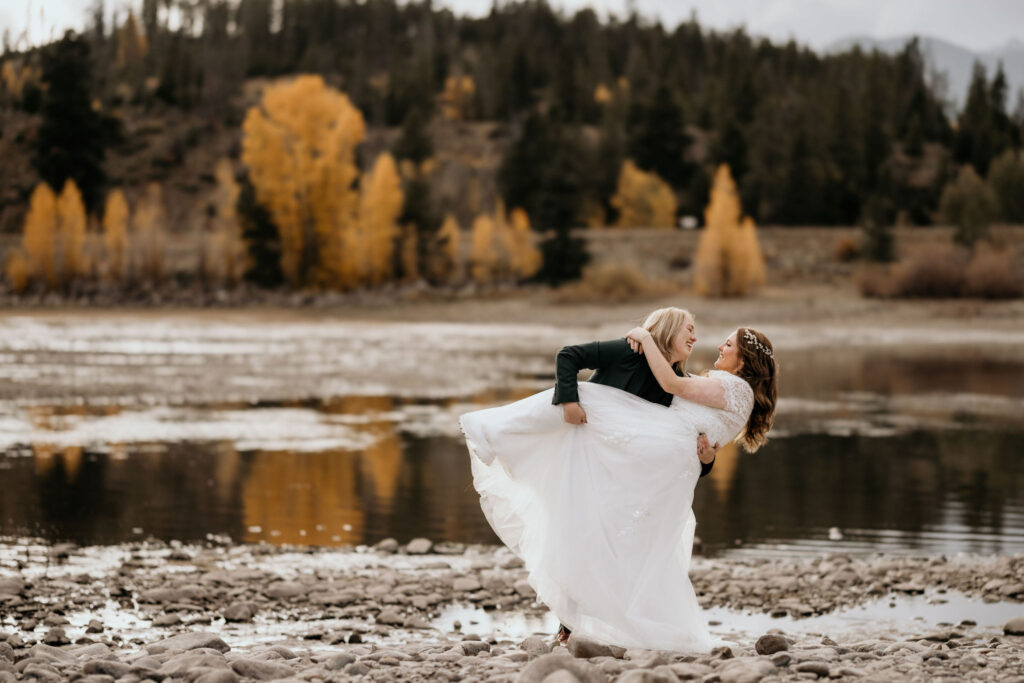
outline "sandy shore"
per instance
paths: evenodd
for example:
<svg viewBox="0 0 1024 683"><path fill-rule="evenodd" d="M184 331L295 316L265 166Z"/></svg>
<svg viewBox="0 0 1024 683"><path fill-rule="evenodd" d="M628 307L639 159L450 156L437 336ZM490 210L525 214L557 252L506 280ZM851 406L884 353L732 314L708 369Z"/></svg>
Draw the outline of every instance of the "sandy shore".
<svg viewBox="0 0 1024 683"><path fill-rule="evenodd" d="M721 646L708 655L613 649L583 640L552 648L553 617L536 600L520 562L505 549L416 540L403 547L389 539L375 546L334 550L234 544L215 537L205 546L147 543L107 547L46 546L10 541L0 547L0 680L160 681L314 680L619 681L789 681L831 677L881 681L983 680L1024 682L1024 557L831 556L794 560L695 559L692 580Z"/></svg>

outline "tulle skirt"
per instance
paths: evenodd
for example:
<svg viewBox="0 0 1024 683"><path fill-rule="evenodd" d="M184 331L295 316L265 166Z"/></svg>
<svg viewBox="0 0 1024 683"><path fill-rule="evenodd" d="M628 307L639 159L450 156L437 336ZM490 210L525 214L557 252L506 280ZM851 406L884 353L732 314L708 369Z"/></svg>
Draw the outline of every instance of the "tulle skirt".
<svg viewBox="0 0 1024 683"><path fill-rule="evenodd" d="M473 477L485 516L500 539L523 560L538 597L574 632L610 645L691 652L706 652L713 644L688 575L695 525L691 504L701 467L696 452L697 429L684 421L681 413L604 385L580 383L580 401L587 413L588 423L577 427L563 422L561 407L552 405L552 389L508 405L465 414L459 419L469 448Z"/></svg>

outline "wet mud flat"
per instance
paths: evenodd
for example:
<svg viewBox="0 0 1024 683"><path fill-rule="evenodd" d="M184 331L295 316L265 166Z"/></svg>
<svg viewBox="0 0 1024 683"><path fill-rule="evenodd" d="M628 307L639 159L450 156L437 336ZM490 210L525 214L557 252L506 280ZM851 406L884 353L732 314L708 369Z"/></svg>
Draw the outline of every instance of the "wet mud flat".
<svg viewBox="0 0 1024 683"><path fill-rule="evenodd" d="M611 648L574 637L566 648L552 645L557 622L536 599L520 561L503 548L416 539L403 546L390 538L372 547L325 549L233 544L222 538L200 545L154 542L80 548L10 540L0 544L0 680L183 681L296 680L515 681L781 681L835 678L886 681L980 680L1023 681L1024 673L1024 555L935 557L834 555L797 559L696 559L690 575L720 646L705 655Z"/></svg>

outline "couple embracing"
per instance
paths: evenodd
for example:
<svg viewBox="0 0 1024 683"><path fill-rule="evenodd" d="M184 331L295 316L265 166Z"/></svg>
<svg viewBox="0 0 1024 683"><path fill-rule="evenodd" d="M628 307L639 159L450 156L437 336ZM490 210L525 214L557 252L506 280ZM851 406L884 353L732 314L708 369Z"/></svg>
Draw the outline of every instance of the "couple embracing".
<svg viewBox="0 0 1024 683"><path fill-rule="evenodd" d="M625 338L566 347L559 351L556 368L557 387L508 405L465 414L459 419L469 448L474 481L485 516L500 539L523 560L536 595L561 619L560 638L572 631L597 641L621 647L706 652L713 644L688 575L696 521L691 508L696 482L712 468L716 448L734 438L750 453L764 444L775 411L777 366L770 340L755 329L740 326L719 346L715 369L698 378L682 372L696 339L694 316L676 307L655 310L641 327L633 328ZM591 381L577 385L577 371L584 368L595 369Z"/></svg>

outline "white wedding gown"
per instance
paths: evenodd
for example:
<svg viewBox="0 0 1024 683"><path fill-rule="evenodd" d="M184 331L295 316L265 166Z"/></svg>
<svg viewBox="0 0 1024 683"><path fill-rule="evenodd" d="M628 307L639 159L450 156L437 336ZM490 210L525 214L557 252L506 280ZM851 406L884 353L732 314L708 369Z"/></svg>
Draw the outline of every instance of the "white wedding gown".
<svg viewBox="0 0 1024 683"><path fill-rule="evenodd" d="M468 444L474 481L486 518L501 540L525 562L530 583L540 599L572 632L615 646L695 652L708 651L713 644L688 575L696 521L691 509L693 494L701 469L696 450L697 433L706 432L711 442L724 444L733 439L745 425L754 402L747 382L727 372L713 371L708 375L724 383L727 408L714 409L677 398L666 408L615 388L583 382L579 387L580 402L587 414L587 423L578 427L564 423L561 406L551 404L553 389L507 405L464 414L459 419Z"/></svg>

